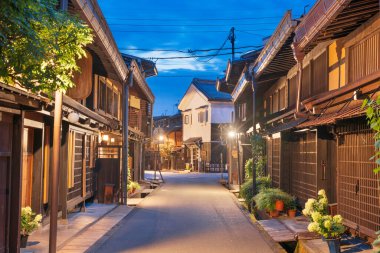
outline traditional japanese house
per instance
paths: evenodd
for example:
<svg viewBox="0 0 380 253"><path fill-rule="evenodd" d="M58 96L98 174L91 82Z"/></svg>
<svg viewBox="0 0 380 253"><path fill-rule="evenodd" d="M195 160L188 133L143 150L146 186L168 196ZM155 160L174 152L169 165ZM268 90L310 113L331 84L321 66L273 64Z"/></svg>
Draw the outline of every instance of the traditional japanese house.
<svg viewBox="0 0 380 253"><path fill-rule="evenodd" d="M376 164L369 159L374 154L373 133L367 124L361 105L364 98L375 98L379 95L380 45L379 1L369 0L360 1L356 0L347 1L319 0L294 30L293 51L297 63L287 72L285 81L288 85L288 102L293 101L293 109L281 111L279 116L269 120L265 114L281 110L281 88L279 94L279 105L275 102L264 102L260 113L265 116L260 122L263 126L261 130L271 134L272 143L268 145L268 166L273 178L273 184L282 188L295 195L303 202L310 197L315 197L319 189L326 189L330 202L334 204L333 209L344 217L344 223L358 233L373 237L380 228L380 206L379 177L372 172ZM274 141L277 136L279 141Z"/></svg>
<svg viewBox="0 0 380 253"><path fill-rule="evenodd" d="M118 50L100 9L96 1L78 0L70 0L69 5L69 11L81 17L94 31L95 39L93 43L86 48L87 57L79 60L78 64L81 68L81 73L75 73L74 80L76 86L63 95L63 111L59 179L59 210L62 218L66 219L69 210L95 196L98 189L95 168L97 164L96 159L98 155L98 143L107 141L104 137L108 136L116 142L120 141L122 86L127 79L128 69ZM0 127L3 134L0 144L0 211L0 252L19 252L20 207L31 206L34 212L41 213L45 218L49 213L50 173L52 150L53 109L54 101L41 94L34 94L20 87L0 83ZM48 218L43 220L48 223Z"/></svg>
<svg viewBox="0 0 380 253"><path fill-rule="evenodd" d="M154 76L158 73L154 62L141 58L125 54L122 55L128 67L133 71L133 81L132 86L129 91L129 133L129 157L128 161L130 170L132 175L132 180L139 181L144 179L145 160L145 149L148 147L152 137L153 125L153 116L152 116L154 100L155 98L145 79Z"/></svg>
<svg viewBox="0 0 380 253"><path fill-rule="evenodd" d="M170 154L164 158L167 160L162 162L161 167L163 169L177 170L181 170L185 169L185 159L186 152L183 143L182 118L181 112L170 116L162 116L154 117L154 131L156 134L155 138L157 138L157 134L163 136L164 138L161 143L156 141L155 147L153 147L152 152L159 152L158 145L160 145L160 150L167 149ZM151 155L152 159L150 168L154 169L154 163L157 162L157 156Z"/></svg>
<svg viewBox="0 0 380 253"><path fill-rule="evenodd" d="M194 78L180 103L178 107L181 110L183 118L183 142L187 149L186 157L190 157L185 161L192 166L193 170L200 171L220 171L221 155L225 157L226 148L221 141L221 126L228 124L232 122L234 110L230 94L217 91L215 81L211 80L206 80Z"/></svg>
<svg viewBox="0 0 380 253"><path fill-rule="evenodd" d="M298 23L292 19L291 11L287 11L271 37L268 40L254 64L251 64L250 68L253 75L253 82L256 101L256 110L255 114L256 120L254 128L265 136L267 145L267 173L272 177L272 185L275 187L280 187L280 166L281 136L280 132L290 128L299 123L298 120L284 121L285 117L294 117L296 97L297 92L293 77L287 75L289 71L296 63L293 56L291 45L293 41L295 25ZM277 122L283 122L283 124L277 124Z"/></svg>
<svg viewBox="0 0 380 253"><path fill-rule="evenodd" d="M239 142L237 142L226 137L224 137L227 141L227 155L226 159L229 169L229 185L235 185L242 184L244 176L244 165L248 159L252 157L252 152L250 142L250 134L252 131L252 117L253 113L252 96L252 83L250 82L251 78L249 70L249 66L255 61L260 52L255 50L242 54L239 59L229 60L227 64L225 77L217 80L216 86L218 91L223 91L231 94L232 100L234 104L234 109L235 113L233 117L233 123L225 129L225 133L233 129L238 135ZM240 174L238 171L240 168ZM238 164L238 159L240 160Z"/></svg>

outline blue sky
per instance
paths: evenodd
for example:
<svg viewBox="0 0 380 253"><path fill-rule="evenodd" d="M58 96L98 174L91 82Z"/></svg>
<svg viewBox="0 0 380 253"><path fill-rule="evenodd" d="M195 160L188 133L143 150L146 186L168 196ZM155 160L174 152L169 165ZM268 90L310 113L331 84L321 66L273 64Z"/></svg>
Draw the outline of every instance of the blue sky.
<svg viewBox="0 0 380 253"><path fill-rule="evenodd" d="M236 40L235 45L237 53L235 57L239 57L240 53L248 51L262 45L262 39L272 33L286 11L291 9L294 18L298 18L304 11L304 6L308 12L315 0L254 0L246 1L224 0L170 0L162 1L142 0L136 1L114 0L98 0L120 50L122 52L146 58L160 58L189 56L189 54L172 51L158 51L162 50L182 50L213 49L220 48L228 35L232 25L236 30ZM227 61L232 55L223 55L224 56L198 58L178 59L161 59L156 62L159 73L157 77L152 77L147 80L156 98L154 109L154 116L165 114L170 115L176 112L176 105L185 93L193 77L212 79L223 76ZM196 52L197 55L217 54L216 50L206 52ZM227 54L232 51L227 49L219 52L223 54ZM227 41L224 48L231 48L231 43ZM146 49L151 51L141 51ZM247 48L238 48L250 46Z"/></svg>

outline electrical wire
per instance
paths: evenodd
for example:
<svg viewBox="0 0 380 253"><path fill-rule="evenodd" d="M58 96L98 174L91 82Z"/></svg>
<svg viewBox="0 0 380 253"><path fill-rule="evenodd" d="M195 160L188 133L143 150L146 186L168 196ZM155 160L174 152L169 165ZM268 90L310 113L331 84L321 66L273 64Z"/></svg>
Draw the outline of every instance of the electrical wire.
<svg viewBox="0 0 380 253"><path fill-rule="evenodd" d="M269 23L254 23L246 24L248 23L242 24L140 24L120 23L108 23L108 25L113 26L127 26L146 27L222 27L241 26L249 26L268 25L274 25L279 24L275 22L271 22Z"/></svg>
<svg viewBox="0 0 380 253"><path fill-rule="evenodd" d="M183 31L165 30L166 31L160 30L120 30L112 29L112 32L124 33L224 33L227 31L219 30L201 30ZM252 32L259 31L273 31L273 29L265 28L263 29L244 30L240 30L238 31L245 32L249 32L254 31ZM262 36L264 35L259 35Z"/></svg>
<svg viewBox="0 0 380 253"><path fill-rule="evenodd" d="M233 53L221 53L217 54L204 55L196 56L183 56L165 57L146 57L146 59L153 60L159 60L176 59L181 59L198 58L203 58L215 56L231 55ZM245 52L234 52L237 54L241 54Z"/></svg>
<svg viewBox="0 0 380 253"><path fill-rule="evenodd" d="M105 19L110 20L130 20L130 21L134 20L143 21L141 20L154 21L202 21L213 21L240 20L253 20L272 19L279 19L283 17L281 16L270 16L268 17L261 17L241 18L195 18L191 19L185 18L128 18L112 17L108 17Z"/></svg>
<svg viewBox="0 0 380 253"><path fill-rule="evenodd" d="M155 49L137 48L119 48L119 50L128 51L138 51L157 52L177 52L181 53L198 52L207 52L219 50L219 48L203 49L195 49L193 50L189 49L185 50L169 49ZM247 46L235 47L235 49L239 49L256 48L261 48L262 46L257 45L253 45L251 46ZM221 50L231 50L232 48L230 47L228 48L224 48Z"/></svg>

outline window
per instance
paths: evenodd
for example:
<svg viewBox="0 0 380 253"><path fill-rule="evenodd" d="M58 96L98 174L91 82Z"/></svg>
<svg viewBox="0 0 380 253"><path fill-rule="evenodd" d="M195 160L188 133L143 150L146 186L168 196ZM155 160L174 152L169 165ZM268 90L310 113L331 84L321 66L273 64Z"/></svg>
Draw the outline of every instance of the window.
<svg viewBox="0 0 380 253"><path fill-rule="evenodd" d="M246 121L246 106L247 104L245 103L243 103L239 105L239 117L241 121Z"/></svg>
<svg viewBox="0 0 380 253"><path fill-rule="evenodd" d="M187 124L185 125L189 124L189 115L184 115L184 124Z"/></svg>
<svg viewBox="0 0 380 253"><path fill-rule="evenodd" d="M279 111L279 93L280 92L276 91L273 96L273 113L275 113Z"/></svg>
<svg viewBox="0 0 380 253"><path fill-rule="evenodd" d="M116 85L113 84L110 80L103 77L99 77L98 80L98 109L99 109L108 114L118 119L120 118L119 112L120 104L120 100L121 94Z"/></svg>
<svg viewBox="0 0 380 253"><path fill-rule="evenodd" d="M288 92L288 104L290 108L296 104L297 96L297 75L294 75L293 77L289 79Z"/></svg>
<svg viewBox="0 0 380 253"><path fill-rule="evenodd" d="M279 110L284 110L286 107L286 86L283 86L279 91Z"/></svg>
<svg viewBox="0 0 380 253"><path fill-rule="evenodd" d="M69 131L68 142L68 161L67 180L67 185L68 189L73 188L74 186L74 171L75 153L75 132L71 130Z"/></svg>
<svg viewBox="0 0 380 253"><path fill-rule="evenodd" d="M310 75L311 69L310 64L303 69L302 76L301 96L301 99L305 99L309 97L310 96L311 86L311 82Z"/></svg>
<svg viewBox="0 0 380 253"><path fill-rule="evenodd" d="M312 95L316 95L320 93L324 92L328 90L327 71L327 55L326 51L325 51L313 61L312 68L313 68L312 73Z"/></svg>
<svg viewBox="0 0 380 253"><path fill-rule="evenodd" d="M202 111L198 112L198 122L201 123L207 123L208 121L208 110L204 110L206 111Z"/></svg>

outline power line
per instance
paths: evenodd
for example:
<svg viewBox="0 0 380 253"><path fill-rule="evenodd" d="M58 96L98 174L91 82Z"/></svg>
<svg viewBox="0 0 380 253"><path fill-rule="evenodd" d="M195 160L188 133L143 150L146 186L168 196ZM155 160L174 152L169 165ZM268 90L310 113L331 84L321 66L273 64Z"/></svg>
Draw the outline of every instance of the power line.
<svg viewBox="0 0 380 253"><path fill-rule="evenodd" d="M220 53L218 54L203 55L197 56L184 56L166 57L145 57L146 59L157 60L175 59L180 59L197 58L203 58L217 56L230 55L233 53ZM239 54L245 53L243 52L234 52Z"/></svg>
<svg viewBox="0 0 380 253"><path fill-rule="evenodd" d="M136 20L143 21L141 20L160 21L213 21L218 20L222 21L229 20L252 20L271 19L278 19L283 17L281 16L271 16L267 17L260 17L240 18L195 18L191 19L185 18L128 18L112 17L108 17L105 19L110 20Z"/></svg>
<svg viewBox="0 0 380 253"><path fill-rule="evenodd" d="M182 31L173 31L168 30L164 31L154 30L114 30L113 28L112 32L118 32L137 33L224 33L227 31L217 30L204 30ZM239 30L240 32L263 31L273 31L273 29L266 29L267 28L263 29L245 30ZM265 36L263 35L262 35L256 34L260 36Z"/></svg>
<svg viewBox="0 0 380 253"><path fill-rule="evenodd" d="M193 49L195 50L190 49L184 50L178 49L155 49L137 48L119 48L119 50L132 51L138 51L157 52L175 52L184 53L203 52L207 52L219 50L219 48L203 49ZM251 46L247 46L235 47L235 49L257 48L261 48L262 46L257 45L253 45ZM224 48L220 50L231 50L232 48L228 47L230 48Z"/></svg>
<svg viewBox="0 0 380 253"><path fill-rule="evenodd" d="M279 24L275 22L271 22L269 23L254 23L246 24L248 23L240 24L140 24L120 23L108 23L108 25L113 26L117 26L121 25L126 26L148 27L222 27L241 26L248 26L267 25L274 25Z"/></svg>

